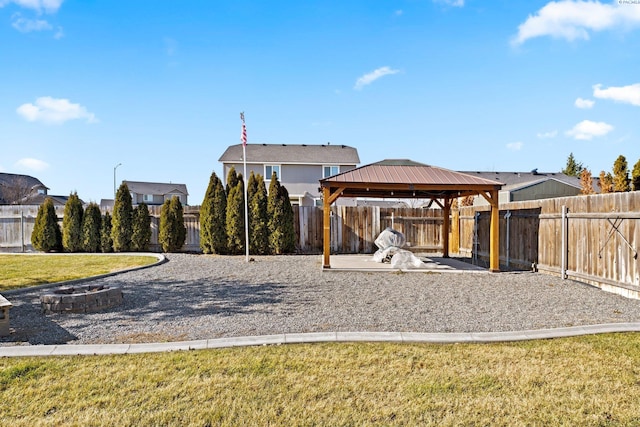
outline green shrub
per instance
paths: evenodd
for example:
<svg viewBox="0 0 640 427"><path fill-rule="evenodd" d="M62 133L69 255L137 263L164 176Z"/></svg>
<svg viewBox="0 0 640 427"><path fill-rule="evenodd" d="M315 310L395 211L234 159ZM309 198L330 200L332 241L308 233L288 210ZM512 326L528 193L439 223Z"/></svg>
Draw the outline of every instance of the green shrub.
<svg viewBox="0 0 640 427"><path fill-rule="evenodd" d="M210 178L206 194L200 209L200 247L204 253L213 253L222 254L227 252L226 213L226 194L221 181L214 172Z"/></svg>
<svg viewBox="0 0 640 427"><path fill-rule="evenodd" d="M111 234L113 242L113 250L116 252L127 252L131 250L131 240L133 231L132 222L132 214L133 210L130 192L126 183L122 183L118 189L114 203Z"/></svg>
<svg viewBox="0 0 640 427"><path fill-rule="evenodd" d="M226 217L227 243L227 251L231 254L241 254L245 252L245 230L244 207L244 190L242 176L240 175L236 185L231 187L227 196Z"/></svg>
<svg viewBox="0 0 640 427"><path fill-rule="evenodd" d="M148 251L151 237L151 219L147 205L141 202L133 211L133 229L131 241L132 249L133 251L144 252Z"/></svg>
<svg viewBox="0 0 640 427"><path fill-rule="evenodd" d="M272 252L276 254L290 253L295 251L295 230L293 222L293 211L287 191L285 187L281 186L274 172L271 178L267 203L267 211L269 219L269 230L270 234L269 241Z"/></svg>
<svg viewBox="0 0 640 427"><path fill-rule="evenodd" d="M112 218L109 212L105 212L101 222L101 233L100 248L103 253L109 253L113 252L112 227Z"/></svg>
<svg viewBox="0 0 640 427"><path fill-rule="evenodd" d="M82 205L77 193L73 192L69 197L65 204L62 231L62 240L63 250L66 252L79 252L83 250L82 224L84 211Z"/></svg>
<svg viewBox="0 0 640 427"><path fill-rule="evenodd" d="M99 206L95 203L91 202L87 207L83 215L82 232L82 246L84 251L93 253L101 251L101 233L102 217Z"/></svg>
<svg viewBox="0 0 640 427"><path fill-rule="evenodd" d="M252 254L262 255L270 253L268 220L267 207L267 193L263 177L259 174L255 175L251 171L248 184L249 218L249 247Z"/></svg>
<svg viewBox="0 0 640 427"><path fill-rule="evenodd" d="M39 207L36 218L33 231L31 237L31 243L34 249L45 252L56 251L62 249L62 235L55 210L53 202L51 198L46 198L43 204Z"/></svg>
<svg viewBox="0 0 640 427"><path fill-rule="evenodd" d="M182 205L178 197L174 196L171 200L166 200L162 206L160 219L159 242L164 252L178 252L183 246L186 239L186 229L184 225L184 217Z"/></svg>

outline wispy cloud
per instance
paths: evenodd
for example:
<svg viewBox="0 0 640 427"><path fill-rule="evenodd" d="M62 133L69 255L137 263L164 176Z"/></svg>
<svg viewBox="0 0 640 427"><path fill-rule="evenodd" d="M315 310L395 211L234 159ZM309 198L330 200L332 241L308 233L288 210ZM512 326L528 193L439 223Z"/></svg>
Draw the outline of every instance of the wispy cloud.
<svg viewBox="0 0 640 427"><path fill-rule="evenodd" d="M522 142L512 142L514 143L510 143L506 144L506 148L512 151L518 151L522 149L524 147L524 143Z"/></svg>
<svg viewBox="0 0 640 427"><path fill-rule="evenodd" d="M163 40L164 42L166 54L169 56L174 56L177 52L178 48L178 44L176 40L172 38L166 36Z"/></svg>
<svg viewBox="0 0 640 427"><path fill-rule="evenodd" d="M400 72L400 70L392 69L388 66L384 66L377 69L358 78L355 84L354 89L359 90L384 76L396 74Z"/></svg>
<svg viewBox="0 0 640 427"><path fill-rule="evenodd" d="M463 7L464 5L464 0L433 0L434 3L444 4L449 6L456 7Z"/></svg>
<svg viewBox="0 0 640 427"><path fill-rule="evenodd" d="M8 4L12 3L24 8L31 9L39 13L45 12L48 13L55 13L61 6L64 0L0 0L0 7L3 7Z"/></svg>
<svg viewBox="0 0 640 427"><path fill-rule="evenodd" d="M594 85L593 88L594 89L593 96L597 98L614 100L614 101L631 104L635 106L640 106L640 83L619 87L610 87L603 90L601 84Z"/></svg>
<svg viewBox="0 0 640 427"><path fill-rule="evenodd" d="M46 20L38 19L30 19L22 17L20 13L17 13L12 16L12 27L21 32L26 33L36 31L42 31L51 30L53 27Z"/></svg>
<svg viewBox="0 0 640 427"><path fill-rule="evenodd" d="M33 158L24 158L17 161L14 166L19 169L24 170L40 172L46 170L49 166L49 164L41 160Z"/></svg>
<svg viewBox="0 0 640 427"><path fill-rule="evenodd" d="M554 138L557 136L558 132L557 130L552 130L554 131L550 131L536 134L538 135L536 136L541 139L547 139Z"/></svg>
<svg viewBox="0 0 640 427"><path fill-rule="evenodd" d="M580 98L580 97L575 100L574 104L577 108L584 109L590 109L594 106L595 102L596 101Z"/></svg>
<svg viewBox="0 0 640 427"><path fill-rule="evenodd" d="M598 1L584 1L563 0L549 2L534 15L530 15L518 28L518 33L511 41L513 45L519 45L532 38L547 36L572 41L578 39L588 40L590 32L602 31L614 28L629 29L640 25L640 8L635 5L626 5L616 1L609 4L603 4Z"/></svg>
<svg viewBox="0 0 640 427"><path fill-rule="evenodd" d="M613 126L604 122L594 122L589 120L585 120L575 125L571 130L566 131L566 135L572 137L577 140L590 140L595 137L603 136L611 132L614 128Z"/></svg>
<svg viewBox="0 0 640 427"><path fill-rule="evenodd" d="M50 97L40 97L33 103L26 103L18 107L16 112L26 120L32 122L41 122L49 124L61 124L69 120L84 119L88 123L97 123L98 121L94 114L87 111L85 107L78 104L71 103L68 99L57 99Z"/></svg>

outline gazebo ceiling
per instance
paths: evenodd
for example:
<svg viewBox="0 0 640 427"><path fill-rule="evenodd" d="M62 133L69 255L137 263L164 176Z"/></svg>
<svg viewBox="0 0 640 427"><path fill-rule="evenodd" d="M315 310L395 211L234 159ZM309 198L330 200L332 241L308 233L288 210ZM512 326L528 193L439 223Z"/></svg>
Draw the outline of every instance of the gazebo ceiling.
<svg viewBox="0 0 640 427"><path fill-rule="evenodd" d="M321 187L329 189L331 193L339 192L341 197L408 198L455 198L469 195L473 195L493 190L499 190L503 184L496 181L403 159L388 159L351 170L320 180Z"/></svg>

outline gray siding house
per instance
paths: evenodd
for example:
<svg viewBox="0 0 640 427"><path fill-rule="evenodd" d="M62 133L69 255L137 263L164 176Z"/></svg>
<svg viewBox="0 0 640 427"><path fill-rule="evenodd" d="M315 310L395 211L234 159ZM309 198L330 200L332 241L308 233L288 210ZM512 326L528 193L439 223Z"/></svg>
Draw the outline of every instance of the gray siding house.
<svg viewBox="0 0 640 427"><path fill-rule="evenodd" d="M350 146L325 144L321 145L261 144L247 144L246 148L247 162L247 176L251 171L264 177L266 185L268 189L272 173L275 172L281 184L286 187L293 205L308 206L320 205L321 192L319 190L319 180L355 168L360 162L357 150ZM237 172L243 173L243 150L242 143L228 147L219 160L223 165L223 180L226 184L226 178L231 167L235 168ZM341 204L350 204L355 205L355 200L347 199L341 200Z"/></svg>
<svg viewBox="0 0 640 427"><path fill-rule="evenodd" d="M162 205L165 201L177 196L184 207L188 204L188 192L185 184L163 183L128 181L121 181L127 184L129 190L132 198L132 204L137 205L143 203L150 206L157 205Z"/></svg>

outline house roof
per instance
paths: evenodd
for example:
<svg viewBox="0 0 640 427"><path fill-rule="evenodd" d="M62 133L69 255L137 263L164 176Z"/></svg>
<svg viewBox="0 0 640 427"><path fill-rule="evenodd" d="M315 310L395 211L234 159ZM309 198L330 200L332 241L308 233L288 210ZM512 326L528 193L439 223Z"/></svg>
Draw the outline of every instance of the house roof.
<svg viewBox="0 0 640 427"><path fill-rule="evenodd" d="M294 144L247 144L246 148L247 162L258 163L293 164L344 165L359 164L360 160L356 149L345 145L332 145L328 144L318 145ZM224 163L235 163L242 162L243 149L241 144L236 144L228 147L218 161Z"/></svg>
<svg viewBox="0 0 640 427"><path fill-rule="evenodd" d="M456 197L498 189L503 186L501 182L416 162L408 159L390 159L363 166L320 180L321 186L341 191L341 196L352 197L380 197L411 198Z"/></svg>
<svg viewBox="0 0 640 427"><path fill-rule="evenodd" d="M38 179L28 175L5 173L0 173L0 204L11 202L6 198L12 198L19 194L23 196L23 201L29 198L28 195L38 188L49 189Z"/></svg>
<svg viewBox="0 0 640 427"><path fill-rule="evenodd" d="M188 195L186 184L166 183L142 182L124 180L123 182L126 183L130 191L137 194L151 194L162 195L178 193Z"/></svg>
<svg viewBox="0 0 640 427"><path fill-rule="evenodd" d="M548 173L538 172L536 170L529 172L498 172L476 171L463 171L462 173L504 183L505 187L514 188L521 188L531 184L553 179L577 188L581 188L580 182L580 178L566 175L560 172L554 173L555 172Z"/></svg>

